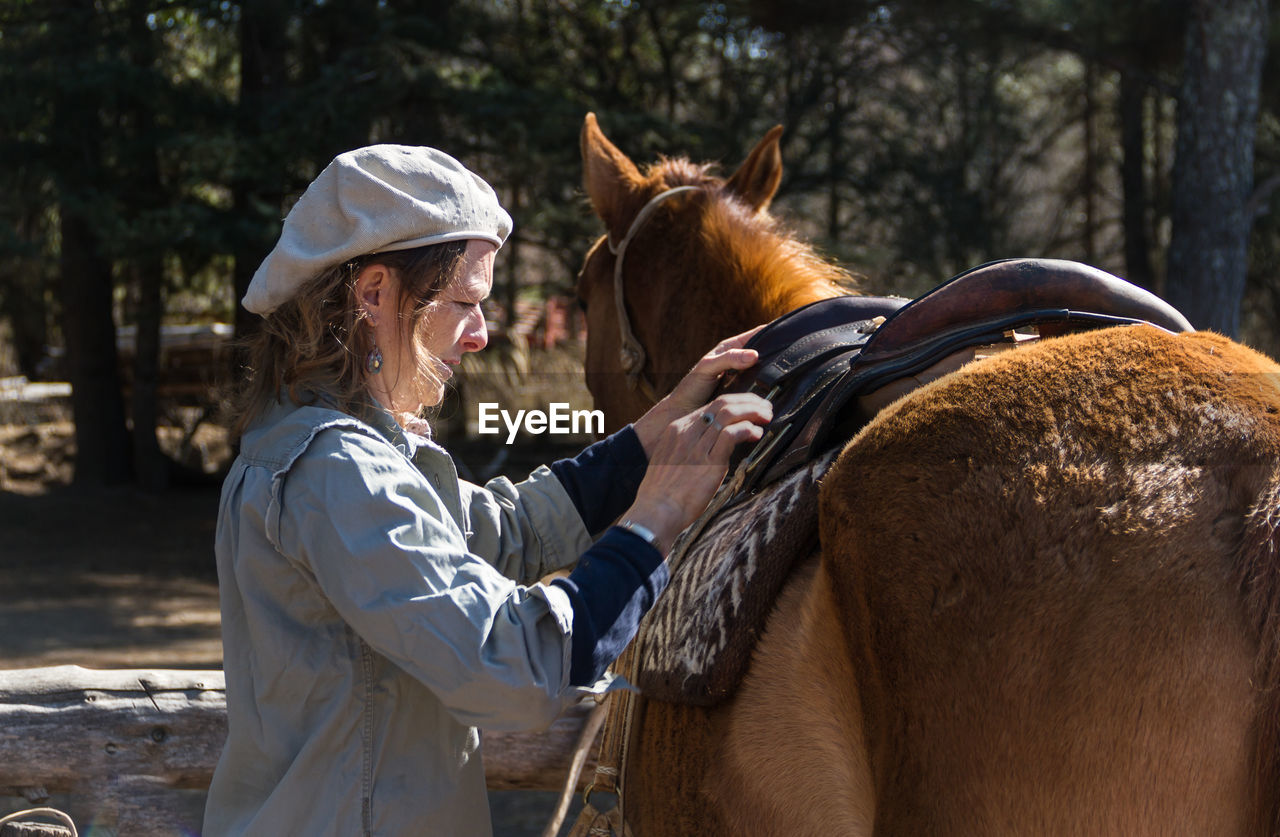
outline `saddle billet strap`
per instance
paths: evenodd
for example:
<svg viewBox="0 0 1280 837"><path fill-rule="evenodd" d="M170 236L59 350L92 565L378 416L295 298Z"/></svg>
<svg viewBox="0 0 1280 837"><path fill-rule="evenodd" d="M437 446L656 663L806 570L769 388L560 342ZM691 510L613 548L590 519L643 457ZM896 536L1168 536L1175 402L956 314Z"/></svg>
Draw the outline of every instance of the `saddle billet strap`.
<svg viewBox="0 0 1280 837"><path fill-rule="evenodd" d="M845 375L850 364L855 361L861 350L861 345L843 345L830 352L801 379L793 382L782 394L769 397L777 414L769 426L768 432L776 436L786 436L790 431L804 426L815 415L827 391ZM757 462L767 457L763 438L747 455L754 454Z"/></svg>
<svg viewBox="0 0 1280 837"><path fill-rule="evenodd" d="M851 348L865 344L879 323L877 319L868 319L835 326L812 333L793 343L777 357L768 363L759 370L753 389L759 392L769 392L781 379L808 365L821 362Z"/></svg>
<svg viewBox="0 0 1280 837"><path fill-rule="evenodd" d="M773 405L774 415L763 438L755 445L734 454L731 458L731 468L736 468L740 463L753 459L757 461L768 457L773 447L766 441L776 442L793 428L799 428L813 415L814 409L821 401L821 395L844 374L848 364L860 351L866 335L861 335L861 340L855 343L843 342L826 347L814 356L804 368L792 372L790 376L767 392L755 384L748 390L766 398Z"/></svg>
<svg viewBox="0 0 1280 837"><path fill-rule="evenodd" d="M593 781L584 794L585 804L569 837L583 835L629 835L630 831L624 819L625 771L629 747L642 695L631 689L621 689L606 694L609 706L602 733ZM675 575L690 546L702 532L708 523L737 494L745 475L740 467L718 490L700 517L676 538L666 559L671 577ZM642 621L641 629L616 662L613 668L633 684L637 682L646 636ZM598 792L615 795L616 807L602 815L590 802L591 794Z"/></svg>
<svg viewBox="0 0 1280 837"><path fill-rule="evenodd" d="M631 834L624 818L625 774L630 744L643 695L632 689L621 689L607 693L605 698L610 704L603 728L593 781L584 794L585 806L570 836L609 833L587 829L604 827L606 821L590 803L590 797L595 792L611 794L616 798L616 807L608 813L608 825L615 829L614 833ZM717 491L702 514L674 540L666 560L670 577L675 576L690 547L711 520L736 497L745 477L745 470L740 466ZM642 621L640 630L612 667L632 684L637 682L647 634Z"/></svg>

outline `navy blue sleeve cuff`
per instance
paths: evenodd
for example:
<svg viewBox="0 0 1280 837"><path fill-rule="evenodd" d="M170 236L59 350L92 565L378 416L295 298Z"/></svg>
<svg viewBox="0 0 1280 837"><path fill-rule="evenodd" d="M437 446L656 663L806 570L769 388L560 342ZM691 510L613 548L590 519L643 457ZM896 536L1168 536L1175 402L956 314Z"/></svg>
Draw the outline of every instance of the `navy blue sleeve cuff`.
<svg viewBox="0 0 1280 837"><path fill-rule="evenodd" d="M628 426L591 445L574 458L558 460L549 466L564 487L580 515L588 532L594 537L605 529L630 507L647 468L647 458L632 425Z"/></svg>
<svg viewBox="0 0 1280 837"><path fill-rule="evenodd" d="M619 656L636 633L641 619L653 605L669 581L668 568L660 553L644 539L627 530L612 527L583 555L577 566L567 578L555 579L552 583L564 589L572 603L573 615L570 683L576 686L586 686L596 682L610 664Z"/></svg>

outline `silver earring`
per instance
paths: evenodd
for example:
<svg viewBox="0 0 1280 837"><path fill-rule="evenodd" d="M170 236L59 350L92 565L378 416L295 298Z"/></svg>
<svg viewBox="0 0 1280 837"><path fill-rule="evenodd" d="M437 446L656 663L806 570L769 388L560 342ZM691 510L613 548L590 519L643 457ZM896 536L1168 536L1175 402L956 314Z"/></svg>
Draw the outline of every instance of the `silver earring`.
<svg viewBox="0 0 1280 837"><path fill-rule="evenodd" d="M375 344L369 352L366 358L365 366L368 374L379 374L383 365L383 356L378 346Z"/></svg>

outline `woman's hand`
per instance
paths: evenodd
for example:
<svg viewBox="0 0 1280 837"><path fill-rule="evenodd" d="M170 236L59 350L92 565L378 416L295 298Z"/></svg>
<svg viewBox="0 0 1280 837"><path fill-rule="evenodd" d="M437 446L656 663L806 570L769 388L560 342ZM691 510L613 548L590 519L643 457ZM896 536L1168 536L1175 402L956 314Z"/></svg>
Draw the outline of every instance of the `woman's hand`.
<svg viewBox="0 0 1280 837"><path fill-rule="evenodd" d="M649 464L633 504L624 517L651 529L658 539L664 553L669 550L675 538L704 511L725 476L734 447L740 443L758 441L763 435L763 427L772 419L772 406L769 401L751 393L724 394L702 407L673 421L659 434L649 455Z"/></svg>
<svg viewBox="0 0 1280 837"><path fill-rule="evenodd" d="M658 437L671 423L705 405L723 373L748 368L756 363L759 354L753 349L743 349L744 344L764 326L760 326L722 341L698 361L690 371L669 394L633 423L633 427L645 452L652 462Z"/></svg>

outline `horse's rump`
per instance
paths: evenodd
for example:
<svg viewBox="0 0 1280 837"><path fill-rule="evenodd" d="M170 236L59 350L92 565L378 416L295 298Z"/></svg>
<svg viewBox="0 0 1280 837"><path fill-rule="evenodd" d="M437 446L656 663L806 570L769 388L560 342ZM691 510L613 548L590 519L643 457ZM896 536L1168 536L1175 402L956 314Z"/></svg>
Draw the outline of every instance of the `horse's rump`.
<svg viewBox="0 0 1280 837"><path fill-rule="evenodd" d="M879 825L891 832L938 833L961 831L1044 833L1080 831L1246 833L1250 810L1275 817L1275 644L1277 572L1272 540L1276 481L1280 473L1280 369L1251 351L1211 334L1174 335L1138 326L1053 339L961 370L898 402L861 432L830 471L822 491L822 550L858 668L869 750L876 770Z"/></svg>

